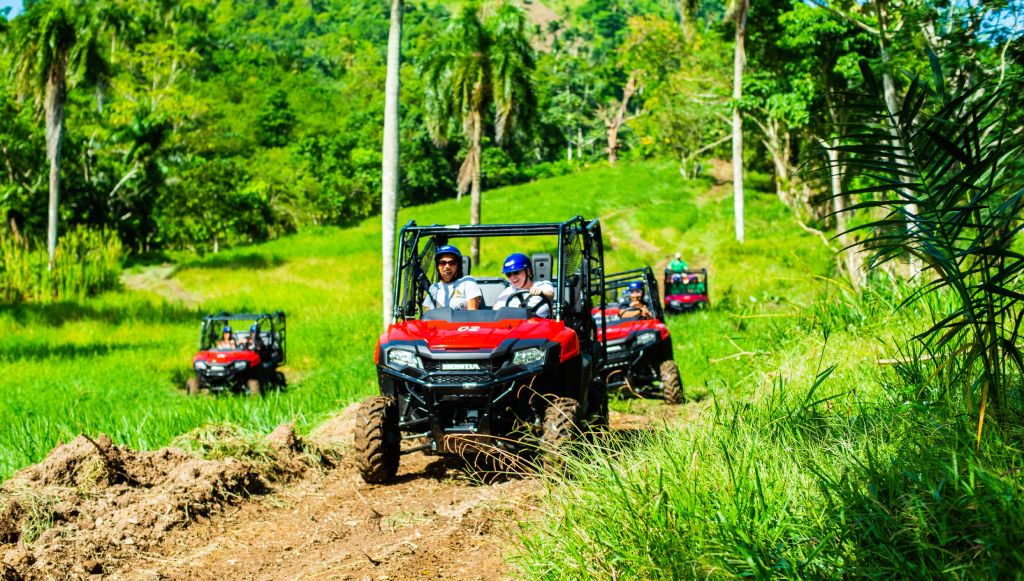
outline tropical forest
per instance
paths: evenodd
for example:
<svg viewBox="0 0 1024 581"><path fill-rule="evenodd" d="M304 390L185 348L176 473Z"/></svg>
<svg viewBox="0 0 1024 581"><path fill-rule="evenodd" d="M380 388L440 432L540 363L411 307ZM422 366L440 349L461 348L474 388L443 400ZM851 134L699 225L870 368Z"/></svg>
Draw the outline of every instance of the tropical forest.
<svg viewBox="0 0 1024 581"><path fill-rule="evenodd" d="M1024 229L1024 1L1014 0L0 0L0 581L48 579L847 579L1016 579L1024 575Z"/></svg>

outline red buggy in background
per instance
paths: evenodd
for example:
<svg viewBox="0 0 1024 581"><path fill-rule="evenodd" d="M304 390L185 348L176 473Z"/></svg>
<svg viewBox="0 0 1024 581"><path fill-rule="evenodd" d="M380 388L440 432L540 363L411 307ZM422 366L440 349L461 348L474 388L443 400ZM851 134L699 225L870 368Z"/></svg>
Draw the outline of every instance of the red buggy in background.
<svg viewBox="0 0 1024 581"><path fill-rule="evenodd" d="M600 374L609 388L625 386L634 393L644 396L652 395L663 398L667 404L679 404L685 400L677 365L674 360L671 338L659 300L656 282L651 267L646 267L608 275L605 279L606 307L603 311L595 309L594 316L596 321L604 320L607 356ZM644 287L646 307L652 317L646 319L628 305L627 292L631 285Z"/></svg>

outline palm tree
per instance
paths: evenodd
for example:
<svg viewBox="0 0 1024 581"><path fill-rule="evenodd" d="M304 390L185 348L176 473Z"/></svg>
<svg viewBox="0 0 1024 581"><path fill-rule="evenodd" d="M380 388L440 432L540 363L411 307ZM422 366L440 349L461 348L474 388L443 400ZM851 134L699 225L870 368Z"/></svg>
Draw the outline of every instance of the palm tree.
<svg viewBox="0 0 1024 581"><path fill-rule="evenodd" d="M82 84L96 85L108 75L109 65L105 48L104 36L111 29L113 22L101 4L92 0L43 0L27 7L26 12L12 23L15 84L20 97L32 96L37 108L41 108L45 116L47 155L50 167L47 244L49 259L49 268L53 268L57 239L57 220L60 185L61 148L64 129L64 110L69 88Z"/></svg>
<svg viewBox="0 0 1024 581"><path fill-rule="evenodd" d="M734 79L733 90L732 141L732 156L734 183L734 209L735 233L737 241L743 243L745 238L744 215L744 185L742 116L740 110L740 100L742 96L742 87L743 71L746 63L745 48L745 40L748 14L750 6L750 0L735 0L732 5L732 13L735 23Z"/></svg>
<svg viewBox="0 0 1024 581"><path fill-rule="evenodd" d="M382 155L382 238L383 322L385 329L392 319L393 300L392 287L393 283L395 238L397 215L397 204L400 180L399 158L400 158L399 136L400 114L399 109L401 52L400 51L403 4L403 0L392 0L388 46Z"/></svg>
<svg viewBox="0 0 1024 581"><path fill-rule="evenodd" d="M516 128L529 122L537 109L532 77L534 58L526 36L526 19L523 11L508 3L502 3L486 23L481 20L479 7L471 4L464 7L443 35L429 49L422 66L426 87L425 95L428 130L439 145L447 142L455 121L461 121L462 136L468 149L458 174L458 198L469 189L471 193L471 224L480 224L480 173L484 125L493 106L494 136L499 145L504 143ZM471 254L474 263L479 263L479 239L472 239Z"/></svg>

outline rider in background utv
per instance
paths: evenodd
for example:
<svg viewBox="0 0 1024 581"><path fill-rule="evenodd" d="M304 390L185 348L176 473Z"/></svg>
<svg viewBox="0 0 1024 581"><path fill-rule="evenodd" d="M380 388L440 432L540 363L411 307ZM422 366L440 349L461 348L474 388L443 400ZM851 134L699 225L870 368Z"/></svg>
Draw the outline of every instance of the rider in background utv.
<svg viewBox="0 0 1024 581"><path fill-rule="evenodd" d="M510 298L519 291L529 290L530 300L520 304L533 307L535 302L546 300L536 308L535 317L548 318L550 311L550 301L554 298L555 290L550 281L539 281L535 283L532 264L529 258L521 253L513 253L507 257L503 264L503 274L508 278L510 286L500 293L493 306L495 310L509 306Z"/></svg>
<svg viewBox="0 0 1024 581"><path fill-rule="evenodd" d="M444 245L437 248L434 259L439 275L439 280L430 286L423 302L423 307L427 310L446 307L455 310L476 310L480 308L482 293L474 278L463 275L462 255L459 249L452 245Z"/></svg>
<svg viewBox="0 0 1024 581"><path fill-rule="evenodd" d="M643 283L639 281L634 281L629 283L627 289L629 293L628 298L621 302L619 308L619 314L620 318L630 318L637 317L645 319L649 319L653 317L650 311L650 306L645 296L645 292Z"/></svg>

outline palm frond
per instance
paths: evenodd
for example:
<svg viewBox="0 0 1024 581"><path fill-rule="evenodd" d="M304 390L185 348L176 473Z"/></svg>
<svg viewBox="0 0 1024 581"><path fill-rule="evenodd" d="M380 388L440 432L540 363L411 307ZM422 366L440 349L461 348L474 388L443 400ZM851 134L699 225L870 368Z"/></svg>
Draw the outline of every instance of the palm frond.
<svg viewBox="0 0 1024 581"><path fill-rule="evenodd" d="M924 262L926 279L906 301L916 301L931 293L947 293L957 298L956 305L917 338L938 347L954 341L965 346L959 365L980 394L973 400L997 412L1004 403L1003 392L1008 380L1003 361L1012 361L1021 372L1021 356L1016 344L1024 314L1024 257L1018 244L1024 199L1014 168L1024 159L1024 139L1013 126L1012 115L1022 100L1005 85L982 83L950 96L939 76L932 86L917 78L910 78L898 111L888 112L880 88L869 68L863 68L868 92L851 99L846 123L835 128L843 137L831 147L840 167L825 167L828 172L840 170L856 186L845 193L858 201L846 205L846 210L870 218L848 228L847 233L867 234L853 244L870 253L869 263L874 267L910 255ZM979 407L979 434L985 411Z"/></svg>

